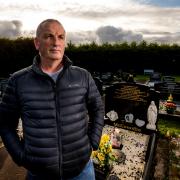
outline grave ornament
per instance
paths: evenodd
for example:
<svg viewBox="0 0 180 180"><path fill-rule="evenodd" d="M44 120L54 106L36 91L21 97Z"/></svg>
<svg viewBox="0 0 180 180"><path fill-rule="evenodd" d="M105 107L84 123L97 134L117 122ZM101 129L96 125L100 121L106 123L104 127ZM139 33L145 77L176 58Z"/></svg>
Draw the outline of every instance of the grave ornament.
<svg viewBox="0 0 180 180"><path fill-rule="evenodd" d="M157 120L157 108L154 101L151 101L151 103L148 108L147 115L148 123L146 127L148 129L155 130L156 129L156 125L155 124Z"/></svg>

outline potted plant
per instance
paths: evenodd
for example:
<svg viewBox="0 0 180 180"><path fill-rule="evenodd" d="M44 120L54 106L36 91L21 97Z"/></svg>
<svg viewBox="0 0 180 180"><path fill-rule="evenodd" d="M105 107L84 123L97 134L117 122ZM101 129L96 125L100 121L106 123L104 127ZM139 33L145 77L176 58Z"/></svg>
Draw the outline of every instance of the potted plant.
<svg viewBox="0 0 180 180"><path fill-rule="evenodd" d="M165 104L166 112L170 114L173 114L176 109L176 105L173 101L173 97L172 94L170 94Z"/></svg>
<svg viewBox="0 0 180 180"><path fill-rule="evenodd" d="M114 155L112 153L112 146L109 135L105 134L103 134L101 138L100 144L98 150L92 152L92 157L94 164L96 176L97 179L105 179L110 171L113 163L116 159Z"/></svg>

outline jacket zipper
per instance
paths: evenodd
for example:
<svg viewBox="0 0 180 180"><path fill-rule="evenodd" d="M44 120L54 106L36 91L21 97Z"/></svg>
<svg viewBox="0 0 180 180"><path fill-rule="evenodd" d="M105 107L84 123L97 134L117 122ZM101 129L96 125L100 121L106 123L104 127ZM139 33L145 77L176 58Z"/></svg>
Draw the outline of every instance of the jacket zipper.
<svg viewBox="0 0 180 180"><path fill-rule="evenodd" d="M57 78L55 83L54 80L51 78L50 77L52 84L52 85L54 92L54 97L56 112L56 119L58 139L58 143L59 157L59 174L60 180L62 179L62 174L63 176L62 169L62 151L61 136L61 128L60 115L59 108L60 110L59 106L59 102L57 98L58 90L57 92L57 87L56 85L59 78L60 80L60 77L62 77L64 70L64 68L62 72L61 71Z"/></svg>
<svg viewBox="0 0 180 180"><path fill-rule="evenodd" d="M59 106L57 96L58 91L57 93L56 83L53 82L54 96L55 103L56 113L56 122L57 126L58 140L59 157L59 175L61 179L62 177L62 152L61 137L60 135L61 131L61 125L59 119L60 119L60 115L58 111L59 107L58 109Z"/></svg>

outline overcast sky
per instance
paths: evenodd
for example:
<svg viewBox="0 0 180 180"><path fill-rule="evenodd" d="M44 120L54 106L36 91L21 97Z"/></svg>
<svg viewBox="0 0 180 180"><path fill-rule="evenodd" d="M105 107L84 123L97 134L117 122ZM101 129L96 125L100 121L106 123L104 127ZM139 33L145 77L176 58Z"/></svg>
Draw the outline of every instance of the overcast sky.
<svg viewBox="0 0 180 180"><path fill-rule="evenodd" d="M176 43L180 44L180 0L87 0L52 0L48 1L42 0L0 0L0 37L15 38L21 36L33 36L37 25L43 20L47 18L56 18L61 21L65 28L67 33L67 40L70 40L74 43L88 43L94 41L98 43L109 42L109 43L126 41L129 42L135 41L139 42L145 40L149 42L168 43Z"/></svg>

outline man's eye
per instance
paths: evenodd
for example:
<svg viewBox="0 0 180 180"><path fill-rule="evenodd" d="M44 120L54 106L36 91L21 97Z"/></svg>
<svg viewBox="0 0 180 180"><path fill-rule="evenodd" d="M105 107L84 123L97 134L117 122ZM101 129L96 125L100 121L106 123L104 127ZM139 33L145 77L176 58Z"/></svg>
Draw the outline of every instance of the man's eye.
<svg viewBox="0 0 180 180"><path fill-rule="evenodd" d="M53 37L53 36L49 34L49 35L46 36L49 38Z"/></svg>
<svg viewBox="0 0 180 180"><path fill-rule="evenodd" d="M43 37L47 38L51 38L54 37L50 34L48 34Z"/></svg>
<svg viewBox="0 0 180 180"><path fill-rule="evenodd" d="M58 39L62 39L66 38L62 35L58 37L60 38Z"/></svg>

